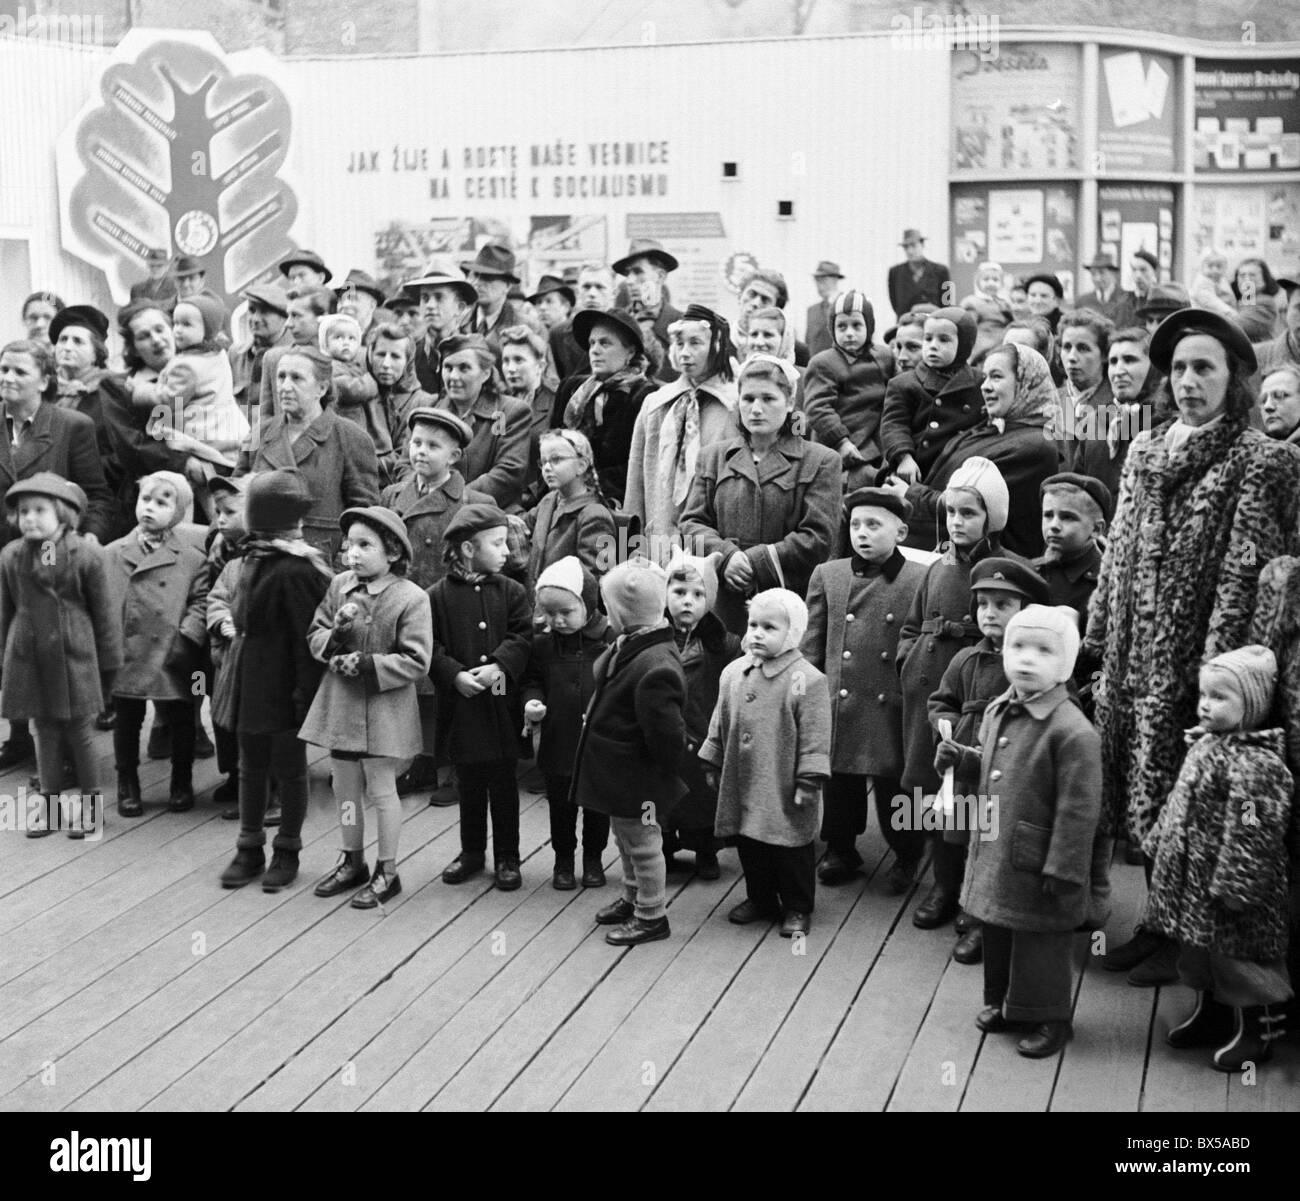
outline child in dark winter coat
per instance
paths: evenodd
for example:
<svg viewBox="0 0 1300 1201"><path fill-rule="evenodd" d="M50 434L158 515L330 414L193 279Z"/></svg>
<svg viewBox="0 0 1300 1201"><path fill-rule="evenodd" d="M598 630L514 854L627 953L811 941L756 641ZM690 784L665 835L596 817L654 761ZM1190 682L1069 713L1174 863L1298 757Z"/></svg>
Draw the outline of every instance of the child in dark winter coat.
<svg viewBox="0 0 1300 1201"><path fill-rule="evenodd" d="M1283 1034L1281 1006L1293 996L1285 961L1288 942L1288 861L1286 838L1291 817L1293 781L1284 759L1285 743L1282 729L1264 727L1271 714L1278 671L1275 654L1265 646L1251 645L1213 657L1201 667L1198 726L1188 732L1189 749L1174 789L1142 846L1155 863L1143 925L1175 939L1179 945L1178 970L1183 982L1197 991L1197 1004L1187 1019L1169 1031L1166 1041L1174 1048L1216 1047L1212 1066L1229 1073L1272 1058L1272 1042Z"/></svg>
<svg viewBox="0 0 1300 1201"><path fill-rule="evenodd" d="M605 937L611 945L626 946L667 938L671 932L666 914L666 875L660 819L686 791L677 774L686 741L684 718L685 680L673 633L665 616L667 574L662 568L642 557L616 565L601 581L602 597L617 639L594 667L595 691L586 714L574 763L573 798L576 804L608 814L622 862L624 897L596 913L597 924L616 926Z"/></svg>
<svg viewBox="0 0 1300 1201"><path fill-rule="evenodd" d="M1076 614L1071 610L1030 604L1008 621L1003 646L1004 669L1011 687L987 705L980 732L980 753L947 738L936 749L934 769L969 776L979 764L979 789L963 818L972 835L961 906L983 925L984 1005L975 1023L986 1034L1029 1028L1016 1050L1030 1059L1057 1055L1072 1035L1073 974L1072 955L1074 931L1085 916L1092 847L1101 805L1101 739L1067 691L1079 645Z"/></svg>
<svg viewBox="0 0 1300 1201"><path fill-rule="evenodd" d="M429 672L432 635L428 594L403 576L411 557L411 546L400 517L381 506L345 510L340 520L348 569L335 576L314 617L307 639L314 656L328 668L298 736L304 741L330 749L333 787L339 811L342 852L335 870L316 884L315 895L329 898L364 883L351 901L352 908L373 909L402 891L396 868L402 813L395 782L399 766L418 752L422 743L415 683ZM368 800L377 814L378 846L375 872L368 877L364 857L364 804Z"/></svg>
<svg viewBox="0 0 1300 1201"><path fill-rule="evenodd" d="M717 841L714 834L717 800L716 789L709 785L696 752L706 739L723 669L741 653L741 638L727 631L713 609L718 595L717 556L693 557L677 549L668 565L667 614L681 658L687 687L685 713L687 745L680 774L689 791L668 813L662 823L666 864L671 867L673 854L680 847L695 852L695 869L701 880L718 880Z"/></svg>
<svg viewBox="0 0 1300 1201"><path fill-rule="evenodd" d="M831 311L833 347L812 356L803 379L804 411L820 443L839 452L850 485L865 481L866 468L877 465L881 457L879 437L888 373L878 361L872 343L875 325L872 305L861 292L853 290L836 295Z"/></svg>
<svg viewBox="0 0 1300 1201"><path fill-rule="evenodd" d="M459 884L478 874L485 867L490 808L496 885L506 892L520 887L519 796L516 774L523 718L518 687L528 660L532 627L531 609L524 586L502 574L508 559L507 516L494 505L464 505L446 528L444 552L448 574L430 589L434 641L430 675L438 689L437 712L439 757L456 766L460 805L461 854L441 873L444 883Z"/></svg>
<svg viewBox="0 0 1300 1201"><path fill-rule="evenodd" d="M21 536L0 551L0 653L3 657L2 716L32 721L43 804L29 805L26 820L28 838L50 834L57 818L51 807L61 792L63 763L73 763L81 802L58 814L71 838L79 838L99 827L104 813L93 741L93 723L121 663L119 620L112 607L103 552L96 542L83 540L76 530L87 500L81 490L53 472L40 472L9 487L4 500Z"/></svg>
<svg viewBox="0 0 1300 1201"><path fill-rule="evenodd" d="M229 640L213 706L213 722L235 732L239 742L239 789L240 825L236 854L221 876L222 887L241 887L264 873L263 891L277 892L296 878L309 796L306 749L298 734L320 683L321 668L308 647L307 632L333 575L323 556L303 539L302 520L313 508L314 498L302 473L295 469L280 469L257 474L246 487L245 519L248 528L231 594ZM272 775L277 783L281 814L270 870L265 870L265 830Z"/></svg>
<svg viewBox="0 0 1300 1201"><path fill-rule="evenodd" d="M922 481L953 436L980 423L985 413L979 374L966 364L978 334L974 316L961 308L949 307L930 313L925 320L921 365L888 381L879 433L884 459L897 477L909 485Z"/></svg>
<svg viewBox="0 0 1300 1201"><path fill-rule="evenodd" d="M536 588L536 611L545 626L532 637L532 650L522 687L526 722L540 726L541 739L537 763L544 775L554 856L553 887L565 891L577 888L573 863L577 846L578 806L571 800L573 765L586 708L594 692L594 663L615 638L607 619L599 610L597 579L573 556L565 556L541 572ZM609 815L585 808L582 812L583 888L604 886L603 854L609 838Z"/></svg>
<svg viewBox="0 0 1300 1201"><path fill-rule="evenodd" d="M242 565L243 544L247 533L244 523L245 495L250 476L236 478L216 476L208 483L213 507L213 519L206 545L209 587L206 606L206 621L208 632L209 667L207 673L207 694L215 700L229 645L234 633L231 603ZM213 801L223 806L222 819L238 819L238 741L234 731L218 724L214 716L213 726L218 770L227 777L213 792Z"/></svg>
<svg viewBox="0 0 1300 1201"><path fill-rule="evenodd" d="M122 624L123 664L114 681L115 710L114 749L118 779L118 809L123 816L138 817L143 813L138 774L140 734L148 700L162 712L172 732L172 763L169 810L181 813L194 807L192 776L195 735L193 676L200 670L206 638L207 563L201 550L180 537L176 529L192 502L192 490L184 477L172 472L157 472L140 479L136 508L137 528L105 549L105 564L115 618Z"/></svg>
<svg viewBox="0 0 1300 1201"><path fill-rule="evenodd" d="M699 759L713 769L719 800L715 830L720 838L735 838L746 883L747 899L732 909L728 919L736 925L782 917L782 937L805 936L809 931L815 891L815 837L821 821L821 789L830 775L831 716L825 676L803 657L799 648L807 627L807 609L801 598L786 589L769 589L751 599L744 657L726 666L719 684L719 697Z"/></svg>
<svg viewBox="0 0 1300 1201"><path fill-rule="evenodd" d="M830 885L848 882L863 862L855 841L866 830L869 786L882 832L896 857L887 874L888 891L899 896L911 886L924 849L923 832L912 823L895 821L893 803L901 791L904 749L900 685L895 660L904 619L925 576L926 568L905 558L898 548L907 535L908 501L883 488L861 488L846 496L844 507L850 555L816 567L808 592L809 624L802 648L807 659L827 676L833 717L832 774L826 788L822 836L828 851L818 871L818 881Z"/></svg>
<svg viewBox="0 0 1300 1201"><path fill-rule="evenodd" d="M944 737L940 724L947 721L953 742L967 746L976 746L984 712L990 702L1009 687L1003 667L1002 654L1005 631L1010 619L1027 604L1047 604L1047 587L1043 579L1024 564L1007 558L992 557L981 560L971 571L972 610L982 638L976 645L960 649L944 673L940 684L929 700L929 719L937 742ZM955 920L959 936L952 957L959 963L972 964L981 961L983 937L980 923L963 912ZM955 868L960 887L971 830L960 824L943 830L944 841L958 846ZM955 777L955 789L965 796L976 791L979 773L972 770Z"/></svg>
<svg viewBox="0 0 1300 1201"><path fill-rule="evenodd" d="M950 546L928 569L901 630L897 656L901 678L905 756L902 782L902 793L917 797L936 793L940 780L933 767L934 743L929 718L929 700L957 652L979 641L979 628L971 616L970 571L982 559L1003 554L998 536L1008 517L1009 493L995 464L980 457L967 460L951 477L944 499ZM934 885L913 916L913 923L924 930L945 925L957 915L961 880L961 851L935 831L930 837Z"/></svg>

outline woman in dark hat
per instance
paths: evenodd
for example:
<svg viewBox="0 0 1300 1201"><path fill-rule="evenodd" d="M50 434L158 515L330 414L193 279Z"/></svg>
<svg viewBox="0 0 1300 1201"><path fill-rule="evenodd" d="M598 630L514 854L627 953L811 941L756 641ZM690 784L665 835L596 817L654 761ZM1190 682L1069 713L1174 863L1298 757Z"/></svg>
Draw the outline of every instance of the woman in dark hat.
<svg viewBox="0 0 1300 1201"><path fill-rule="evenodd" d="M435 407L449 410L471 427L474 436L464 453L462 472L468 488L490 495L505 510L517 506L522 495L527 474L532 413L528 404L503 394L496 368L497 360L487 340L477 334L447 337L439 344L444 390Z"/></svg>
<svg viewBox="0 0 1300 1201"><path fill-rule="evenodd" d="M553 412L553 425L583 432L593 447L595 469L601 493L613 504L621 505L624 496L633 429L643 401L658 385L647 377L648 364L639 324L620 309L607 312L584 310L575 315L572 328L576 342L586 350L592 372L573 376L561 382Z"/></svg>
<svg viewBox="0 0 1300 1201"><path fill-rule="evenodd" d="M1177 778L1186 750L1184 731L1197 723L1197 663L1248 641L1261 569L1274 557L1296 553L1300 501L1300 450L1250 427L1250 377L1256 367L1255 351L1236 322L1204 310L1186 309L1167 317L1149 346L1152 366L1165 375L1171 415L1133 440L1123 470L1116 508L1089 613L1085 651L1102 664L1094 694L1103 754L1103 830L1140 845L1150 831ZM1102 959L1107 970L1129 971L1132 984L1152 985L1176 980L1174 943L1140 927L1135 937Z"/></svg>
<svg viewBox="0 0 1300 1201"><path fill-rule="evenodd" d="M171 450L164 440L150 437L144 429L150 412L134 409L121 376L107 371L108 317L89 304L66 307L51 321L50 330L58 373L58 404L92 418L107 481L115 497L114 518L108 541L125 534L134 524L136 480L161 469L184 473L186 453Z"/></svg>
<svg viewBox="0 0 1300 1201"><path fill-rule="evenodd" d="M1055 335L1062 310L1062 303L1064 299L1064 288L1060 280L1054 273L1042 272L1030 276L1024 281L1026 290L1028 307L1031 315L1045 319Z"/></svg>

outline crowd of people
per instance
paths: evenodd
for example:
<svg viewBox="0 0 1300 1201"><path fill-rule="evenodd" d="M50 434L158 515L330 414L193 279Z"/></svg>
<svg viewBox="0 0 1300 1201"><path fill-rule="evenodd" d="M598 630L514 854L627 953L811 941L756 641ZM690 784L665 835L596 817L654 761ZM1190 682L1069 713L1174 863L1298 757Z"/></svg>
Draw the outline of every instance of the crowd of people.
<svg viewBox="0 0 1300 1201"><path fill-rule="evenodd" d="M328 751L341 854L314 892L372 910L397 894L403 794L459 806L460 852L441 877L454 886L490 871L498 889L521 887L519 771L532 760L549 805L555 889L600 888L611 834L622 862L622 895L592 915L616 947L667 938L666 873L689 866L706 885L734 847L747 891L728 919L808 937L818 888L848 883L864 865L858 844L873 810L891 854L882 887L903 896L930 865L932 884L912 914L918 928L955 928L954 960L984 965L983 1032L1017 1032L1022 1055L1055 1055L1071 1036L1073 939L1107 928L1112 864L1142 866L1149 891L1140 928L1101 959L1139 988L1184 981L1198 998L1169 1045L1206 1048L1225 1072L1266 1060L1281 1033L1296 965L1300 666L1300 282L1207 254L1189 288L1161 281L1155 256L1136 252L1129 293L1105 254L1087 264L1095 288L1072 305L1056 275L1014 279L985 262L964 301L912 229L886 284L895 324L878 332L875 303L829 259L813 270L819 299L796 330L784 276L761 269L739 285L739 321L672 293L676 258L653 240L524 291L512 249L489 241L464 263L440 256L391 294L355 268L338 285L320 254L297 250L229 312L196 261L157 254L115 321L121 362L109 361L113 322L98 308L37 292L22 307L25 336L0 348L1 466L8 520L0 534L1 770L36 766L26 834L83 836L104 820L93 731L112 729L118 816L141 817L140 747L152 703L146 754L171 761L167 808L193 809L195 758L216 755L222 815L240 823L222 886L280 891L296 881L308 802L308 745ZM366 864L366 809L377 827L377 860Z"/></svg>

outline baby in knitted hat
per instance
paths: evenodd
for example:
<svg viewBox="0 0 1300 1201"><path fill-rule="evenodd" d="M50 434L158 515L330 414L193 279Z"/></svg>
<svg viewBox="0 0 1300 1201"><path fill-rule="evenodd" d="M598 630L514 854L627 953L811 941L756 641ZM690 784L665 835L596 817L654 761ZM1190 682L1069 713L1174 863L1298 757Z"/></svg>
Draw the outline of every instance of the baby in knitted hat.
<svg viewBox="0 0 1300 1201"><path fill-rule="evenodd" d="M1197 991L1197 1003L1188 1018L1168 1032L1166 1040L1174 1049L1215 1048L1209 1063L1218 1070L1232 1073L1271 1058L1273 1040L1282 1033L1280 1006L1293 995L1285 961L1289 920L1287 833L1291 818L1293 781L1284 759L1285 745L1282 729L1268 727L1278 672L1276 657L1267 646L1248 645L1211 658L1201 668L1197 726L1188 732L1189 747L1175 786L1141 847L1154 863L1142 925L1179 943L1178 971L1181 981Z"/></svg>

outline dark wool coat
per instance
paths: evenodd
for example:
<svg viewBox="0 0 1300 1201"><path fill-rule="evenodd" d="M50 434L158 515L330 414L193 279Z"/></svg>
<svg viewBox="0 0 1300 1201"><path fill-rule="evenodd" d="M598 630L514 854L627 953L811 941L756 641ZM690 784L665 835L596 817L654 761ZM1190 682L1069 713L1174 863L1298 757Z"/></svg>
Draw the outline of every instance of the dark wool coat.
<svg viewBox="0 0 1300 1201"><path fill-rule="evenodd" d="M984 417L983 399L980 390L981 374L965 365L949 376L941 375L923 364L893 377L887 385L880 431L880 439L884 458L890 467L896 467L904 454L912 454L925 479L949 442L961 432L980 423Z"/></svg>
<svg viewBox="0 0 1300 1201"><path fill-rule="evenodd" d="M832 336L830 311L831 301L820 301L808 308L805 329L805 338L810 357L809 364L822 352L831 349L834 344Z"/></svg>
<svg viewBox="0 0 1300 1201"><path fill-rule="evenodd" d="M614 518L609 508L589 492L570 499L562 499L557 492L548 491L529 518L531 530L528 578L530 588L535 588L538 577L546 567L567 556L575 556L597 579L616 562L617 533Z"/></svg>
<svg viewBox="0 0 1300 1201"><path fill-rule="evenodd" d="M573 788L569 797L575 804L617 817L660 819L686 791L676 772L686 744L684 716L685 678L672 631L666 624L624 635L602 654L594 666L595 690L586 712L574 762Z"/></svg>
<svg viewBox="0 0 1300 1201"><path fill-rule="evenodd" d="M48 548L45 542L21 540L9 543L0 553L0 651L3 655L3 687L0 691L0 717L61 721L97 714L104 709L100 673L115 672L122 663L120 624L112 608L103 550L70 530Z"/></svg>
<svg viewBox="0 0 1300 1201"><path fill-rule="evenodd" d="M809 625L801 647L806 659L826 674L833 721L832 766L833 772L899 778L904 762L903 701L896 657L904 622L928 569L909 560L896 550L878 574L856 575L856 557L837 559L815 568L808 590Z"/></svg>
<svg viewBox="0 0 1300 1201"><path fill-rule="evenodd" d="M542 701L547 706L547 713L541 724L537 765L546 776L571 779L585 711L595 691L594 663L615 638L604 614L591 615L583 629L573 634L537 633L533 635L531 652L522 683L522 700L525 705L532 700Z"/></svg>
<svg viewBox="0 0 1300 1201"><path fill-rule="evenodd" d="M1189 946L1204 948L1233 958L1267 962L1283 958L1288 946L1288 858L1285 841L1291 821L1293 779L1283 760L1285 742L1282 729L1267 729L1192 738L1176 784L1142 846L1155 862L1143 923ZM1243 912L1231 912L1223 903L1230 900L1244 907Z"/></svg>
<svg viewBox="0 0 1300 1201"><path fill-rule="evenodd" d="M429 675L437 687L437 754L440 763L474 763L517 759L521 756L523 718L519 687L530 652L532 635L532 614L524 586L502 575L490 575L472 583L449 574L429 589L434 641ZM468 699L455 690L454 679L459 673L493 662L505 672L505 690L486 690Z"/></svg>
<svg viewBox="0 0 1300 1201"><path fill-rule="evenodd" d="M326 408L295 441L291 441L282 416L276 415L264 426L256 451L244 450L236 474L296 467L302 472L315 503L303 522L304 539L319 550L331 564L343 540L338 521L345 509L379 504L378 464L372 439L358 426Z"/></svg>
<svg viewBox="0 0 1300 1201"><path fill-rule="evenodd" d="M618 374L602 382L588 400L582 416L574 428L585 435L592 444L595 470L601 493L613 502L621 504L625 493L632 438L637 416L646 397L656 390L659 382L637 375ZM555 427L566 427L565 410L574 393L590 378L589 373L564 379L561 383L554 404L553 422ZM600 407L599 424L595 413Z"/></svg>
<svg viewBox="0 0 1300 1201"><path fill-rule="evenodd" d="M708 737L698 754L701 761L721 769L715 834L721 838L744 836L769 845L797 847L812 843L820 829L822 812L820 791L815 804L795 805L798 783L822 785L830 776L831 716L825 676L803 657L796 648L757 663L748 654L730 663L723 672Z"/></svg>
<svg viewBox="0 0 1300 1201"><path fill-rule="evenodd" d="M492 497L468 488L460 474L453 470L448 479L439 487L420 495L413 476L384 490L380 503L396 512L404 520L414 554L407 578L426 590L445 576L447 568L443 560L444 531L464 504L494 503Z"/></svg>
<svg viewBox="0 0 1300 1201"><path fill-rule="evenodd" d="M698 556L719 552L719 590L715 610L732 633L743 633L747 624L745 596L778 586L805 596L813 569L832 555L836 546L842 497L841 457L834 451L787 432L757 465L742 437L702 448L696 474L680 518L680 530ZM746 554L754 569L751 588L745 595L732 589L723 578L727 563L735 554Z"/></svg>
<svg viewBox="0 0 1300 1201"><path fill-rule="evenodd" d="M943 492L955 471L971 457L986 457L998 467L1008 487L1010 502L1008 523L1000 536L1006 549L1029 558L1043 554L1040 483L1061 470L1056 442L1047 436L1042 421L1007 421L1005 432L986 422L957 434L938 455L920 483L909 487L906 496L913 506L907 545L933 550L947 539L946 518L943 507Z"/></svg>
<svg viewBox="0 0 1300 1201"><path fill-rule="evenodd" d="M996 836L986 839L971 831L961 905L975 919L1016 930L1065 933L1074 930L1086 917L1093 847L1101 802L1099 738L1062 683L1046 692L1021 703L1010 690L989 703L980 732L979 805L996 807ZM1055 896L1043 893L1044 876L1074 886ZM959 771L966 776L976 752L965 752Z"/></svg>
<svg viewBox="0 0 1300 1201"><path fill-rule="evenodd" d="M688 635L675 634L686 682L686 702L684 712L687 738L686 751L679 769L680 776L689 791L672 809L664 824L671 829L686 832L706 831L712 836L716 815L716 792L706 784L704 767L696 755L707 737L712 715L717 702L722 671L741 654L741 638L727 631L715 613L709 612Z"/></svg>
<svg viewBox="0 0 1300 1201"><path fill-rule="evenodd" d="M561 384L561 390L570 377L576 375L589 374L590 368L586 347L578 343L572 332L572 320L565 322L551 330L548 337L551 353Z"/></svg>
<svg viewBox="0 0 1300 1201"><path fill-rule="evenodd" d="M299 735L303 741L335 750L396 758L411 758L423 751L415 683L429 671L432 637L428 594L409 580L389 574L375 593L350 570L336 576L316 611L307 638L313 656L327 667L331 655L358 652L372 656L373 672L350 677L326 670ZM354 603L361 609L351 632L337 635L333 627L336 612L346 603Z"/></svg>
<svg viewBox="0 0 1300 1201"><path fill-rule="evenodd" d="M194 694L191 673L198 668L198 655L206 643L207 561L202 551L181 537L173 527L155 551L147 555L142 551L134 531L105 548L105 568L111 608L122 634L123 663L113 685L114 696L155 700L190 700Z"/></svg>
<svg viewBox="0 0 1300 1201"><path fill-rule="evenodd" d="M945 719L952 723L954 741L966 747L977 747L984 714L990 702L1010 687L1005 675L1001 651L986 636L976 644L960 650L944 672L939 686L930 697L928 713L936 748L940 737L939 722ZM956 784L971 790L979 782L977 765L969 763L965 775L956 776Z"/></svg>
<svg viewBox="0 0 1300 1201"><path fill-rule="evenodd" d="M971 613L969 582L971 570L982 558L1006 554L998 542L985 539L972 548L967 557L958 557L953 547L930 566L915 594L900 634L896 659L901 676L904 764L901 780L906 792L918 786L928 793L937 790L940 780L933 766L935 745L929 721L928 702L954 657L962 648L976 644L981 636Z"/></svg>
<svg viewBox="0 0 1300 1201"><path fill-rule="evenodd" d="M847 439L869 460L878 460L881 455L878 437L888 376L876 359L869 345L857 357L850 357L837 345L811 358L802 380L804 401L803 410L819 442L837 452L842 442Z"/></svg>
<svg viewBox="0 0 1300 1201"><path fill-rule="evenodd" d="M213 722L241 734L271 734L298 730L305 719L322 675L321 665L311 656L306 634L331 581L322 559L304 542L271 544L258 542L250 544L241 565L230 608L237 633L225 653L223 671L228 687L213 696Z"/></svg>
<svg viewBox="0 0 1300 1201"><path fill-rule="evenodd" d="M51 471L79 485L87 495L88 505L80 523L80 531L94 534L103 545L112 540L118 520L115 497L106 480L93 421L83 414L44 400L37 408L18 446L12 447L8 436L0 436L0 498L15 483L42 471ZM0 519L0 546L19 536L16 526Z"/></svg>
<svg viewBox="0 0 1300 1201"><path fill-rule="evenodd" d="M517 506L523 492L529 459L529 443L532 415L528 405L511 397L496 397L484 389L466 414L460 414L447 396L440 397L435 406L456 413L471 427L474 435L461 460L461 472L470 488L490 495L500 508L508 510Z"/></svg>
<svg viewBox="0 0 1300 1201"><path fill-rule="evenodd" d="M901 316L918 304L927 303L939 306L956 301L944 297L944 285L950 282L949 270L944 264L923 260L919 281L914 277L911 264L905 261L890 268L887 279L888 293L891 306L896 316Z"/></svg>
<svg viewBox="0 0 1300 1201"><path fill-rule="evenodd" d="M1300 511L1300 451L1245 427L1245 419L1225 418L1219 425L1194 436L1173 456L1165 448L1166 423L1135 438L1125 464L1116 511L1090 607L1086 651L1101 662L1102 677L1095 692L1096 719L1103 746L1106 830L1139 841L1146 835L1174 785L1185 751L1182 732L1195 724L1200 662L1244 643L1255 611L1258 574L1270 558L1295 552Z"/></svg>

